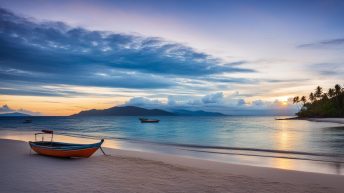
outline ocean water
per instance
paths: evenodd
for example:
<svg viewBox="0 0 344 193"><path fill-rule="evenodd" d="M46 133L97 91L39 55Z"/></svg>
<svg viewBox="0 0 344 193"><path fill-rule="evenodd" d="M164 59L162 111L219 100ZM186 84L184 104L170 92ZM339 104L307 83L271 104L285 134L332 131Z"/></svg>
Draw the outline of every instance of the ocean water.
<svg viewBox="0 0 344 193"><path fill-rule="evenodd" d="M0 130L13 131L38 131L42 129L51 129L61 134L99 139L100 138L116 141L122 149L131 149L143 151L149 151L193 157L233 163L306 171L326 173L343 174L344 152L344 124L313 122L302 120L283 120L278 121L273 117L239 116L173 116L149 117L160 119L160 123L140 123L138 117L130 116L107 116L105 117L32 117L32 123L24 124L25 118L14 117L0 118Z"/></svg>

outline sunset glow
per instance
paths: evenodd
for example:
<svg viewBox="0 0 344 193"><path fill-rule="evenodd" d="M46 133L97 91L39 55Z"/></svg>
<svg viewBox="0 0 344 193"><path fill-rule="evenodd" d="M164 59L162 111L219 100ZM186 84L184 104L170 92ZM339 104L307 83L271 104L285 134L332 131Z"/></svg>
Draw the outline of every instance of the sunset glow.
<svg viewBox="0 0 344 193"><path fill-rule="evenodd" d="M0 60L0 100L1 112L17 111L45 115L70 115L86 109L101 109L121 105L133 105L150 108L204 110L221 112L226 114L261 115L292 115L298 110L291 100L294 95L305 95L317 85L321 85L325 89L343 81L343 36L344 28L338 18L343 18L343 4L339 2L327 3L317 1L311 4L301 1L286 2L226 1L218 1L215 5L209 1L197 2L197 10L191 1L177 3L169 1L158 2L142 1L132 4L126 1L24 1L11 0L0 2L1 16L0 38L2 42Z"/></svg>

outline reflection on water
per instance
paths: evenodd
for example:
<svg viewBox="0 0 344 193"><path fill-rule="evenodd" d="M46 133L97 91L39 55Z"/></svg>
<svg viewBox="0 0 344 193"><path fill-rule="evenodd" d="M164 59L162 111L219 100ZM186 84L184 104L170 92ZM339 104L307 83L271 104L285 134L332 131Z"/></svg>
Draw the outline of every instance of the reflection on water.
<svg viewBox="0 0 344 193"><path fill-rule="evenodd" d="M277 134L275 138L275 139L278 149L290 149L290 147L293 147L293 144L292 144L295 139L293 140L290 139L291 137L290 131L288 129L288 123L290 123L291 122L286 120L276 121L277 127ZM283 159L277 158L272 160L273 164L272 162L273 167L284 169L291 169L295 168L295 167L290 159Z"/></svg>
<svg viewBox="0 0 344 193"><path fill-rule="evenodd" d="M71 136L55 135L55 141L60 141L78 143L93 143L102 138L106 138L105 147L172 154L226 162L276 168L305 171L326 173L343 175L344 151L344 127L333 123L324 123L295 120L276 121L271 117L158 117L162 122L158 124L141 124L136 117L102 117L86 118L64 117L33 117L33 124L23 124L18 118L0 119L0 138L15 139L26 141L34 140L33 133L42 129L53 129L58 133L67 134Z"/></svg>
<svg viewBox="0 0 344 193"><path fill-rule="evenodd" d="M288 159L284 159L276 158L278 159L274 159L272 164L273 164L274 167L284 169L290 169L290 170L296 167L294 166L292 161Z"/></svg>
<svg viewBox="0 0 344 193"><path fill-rule="evenodd" d="M278 121L277 128L277 132L278 132L275 139L276 143L278 147L278 149L287 149L291 146L292 140L289 139L290 135L287 133L289 132L287 128L288 121Z"/></svg>

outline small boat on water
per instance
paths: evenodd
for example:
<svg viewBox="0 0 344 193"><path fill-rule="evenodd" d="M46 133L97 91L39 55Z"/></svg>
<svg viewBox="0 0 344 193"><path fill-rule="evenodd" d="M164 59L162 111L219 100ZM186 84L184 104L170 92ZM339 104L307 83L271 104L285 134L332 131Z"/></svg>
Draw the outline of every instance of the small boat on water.
<svg viewBox="0 0 344 193"><path fill-rule="evenodd" d="M29 140L29 144L32 150L39 154L49 156L66 158L75 157L82 157L86 158L91 156L94 153L100 148L104 154L105 154L101 148L101 146L104 141L103 138L100 142L92 144L77 144L71 143L53 142L53 135L54 135L53 131L49 130L42 130L42 133L36 133L35 136L35 140L34 142L30 141ZM51 140L49 141L44 141L44 140L43 136L42 137L42 141L38 141L36 140L36 136L39 135L43 135L45 134L51 134Z"/></svg>
<svg viewBox="0 0 344 193"><path fill-rule="evenodd" d="M142 122L140 123L159 123L160 120L154 119L140 118L138 119Z"/></svg>

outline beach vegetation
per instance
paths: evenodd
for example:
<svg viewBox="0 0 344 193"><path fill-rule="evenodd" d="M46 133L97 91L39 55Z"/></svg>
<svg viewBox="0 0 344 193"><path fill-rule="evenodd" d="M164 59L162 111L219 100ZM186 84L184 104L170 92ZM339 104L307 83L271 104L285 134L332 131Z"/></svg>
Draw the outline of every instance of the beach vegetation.
<svg viewBox="0 0 344 193"><path fill-rule="evenodd" d="M317 86L315 90L309 94L308 101L305 96L300 97L296 95L293 99L293 103L297 105L300 111L296 113L297 116L302 118L315 117L344 117L344 89L341 85L337 84L332 88L328 88L328 92L324 92L322 87Z"/></svg>

